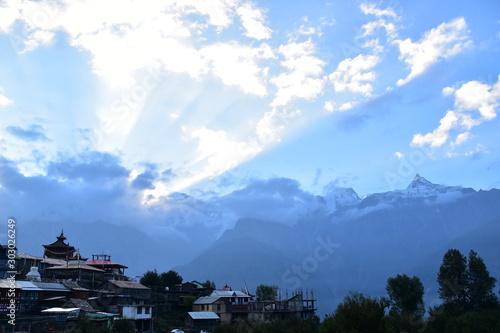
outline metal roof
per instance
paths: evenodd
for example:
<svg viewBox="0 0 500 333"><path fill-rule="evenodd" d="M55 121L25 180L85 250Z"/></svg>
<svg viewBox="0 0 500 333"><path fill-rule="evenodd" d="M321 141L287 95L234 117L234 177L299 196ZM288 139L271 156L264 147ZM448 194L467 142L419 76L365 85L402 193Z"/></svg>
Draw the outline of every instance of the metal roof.
<svg viewBox="0 0 500 333"><path fill-rule="evenodd" d="M207 296L205 297L201 297L196 300L193 304L211 304L215 302L216 301L222 297L218 296Z"/></svg>
<svg viewBox="0 0 500 333"><path fill-rule="evenodd" d="M201 319L220 319L220 318L216 313L212 312L188 312L188 313L191 318L196 320Z"/></svg>
<svg viewBox="0 0 500 333"><path fill-rule="evenodd" d="M128 267L123 265L106 260L89 260L91 261L86 261L85 264L92 266L110 268L128 268Z"/></svg>
<svg viewBox="0 0 500 333"><path fill-rule="evenodd" d="M230 297L251 297L251 296L243 292L239 291L232 291L218 290L214 290L211 295L211 296Z"/></svg>
<svg viewBox="0 0 500 333"><path fill-rule="evenodd" d="M108 282L120 288L131 289L141 289L148 290L151 289L145 286L140 283L131 281L123 281L113 280L109 280Z"/></svg>
<svg viewBox="0 0 500 333"><path fill-rule="evenodd" d="M10 288L12 284L11 284L13 280L5 279L0 279L0 288L3 289L10 289ZM20 289L21 287L18 282L20 281L14 281L15 289Z"/></svg>
<svg viewBox="0 0 500 333"><path fill-rule="evenodd" d="M61 291L70 292L70 289L69 289L62 284L61 283L57 283L37 282L32 282L32 284L33 284L39 288L40 288L45 291Z"/></svg>
<svg viewBox="0 0 500 333"><path fill-rule="evenodd" d="M17 283L21 288L22 290L29 291L41 291L45 290L41 288L29 281L17 281Z"/></svg>
<svg viewBox="0 0 500 333"><path fill-rule="evenodd" d="M51 308L43 310L40 312L49 313L68 313L74 311L81 310L78 308L67 308L53 307L55 308Z"/></svg>
<svg viewBox="0 0 500 333"><path fill-rule="evenodd" d="M46 268L46 270L75 270L75 269L79 270L83 270L97 272L104 272L104 270L99 269L95 267L89 266L85 264L71 263L69 264L65 264L57 266Z"/></svg>

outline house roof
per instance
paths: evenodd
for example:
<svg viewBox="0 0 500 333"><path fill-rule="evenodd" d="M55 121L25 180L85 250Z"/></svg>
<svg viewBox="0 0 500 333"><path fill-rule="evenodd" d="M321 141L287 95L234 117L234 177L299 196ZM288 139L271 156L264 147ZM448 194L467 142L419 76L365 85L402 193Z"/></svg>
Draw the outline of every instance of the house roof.
<svg viewBox="0 0 500 333"><path fill-rule="evenodd" d="M212 319L220 319L220 318L216 313L212 312L188 312L188 314L191 318L195 320Z"/></svg>
<svg viewBox="0 0 500 333"><path fill-rule="evenodd" d="M84 264L75 263L71 263L69 264L65 264L46 268L46 270L83 270L95 272L99 272L103 273L106 271Z"/></svg>
<svg viewBox="0 0 500 333"><path fill-rule="evenodd" d="M38 257L25 253L21 253L16 255L16 258L21 259L27 259L36 260L40 260L44 259L42 257Z"/></svg>
<svg viewBox="0 0 500 333"><path fill-rule="evenodd" d="M63 285L72 290L79 291L89 291L89 289L84 288L79 285L76 281L66 280L62 282L63 284Z"/></svg>
<svg viewBox="0 0 500 333"><path fill-rule="evenodd" d="M97 312L97 310L92 307L86 300L82 299L74 298L70 298L68 302L67 302L62 306L72 306L80 309L86 312Z"/></svg>
<svg viewBox="0 0 500 333"><path fill-rule="evenodd" d="M42 290L47 291L59 291L70 292L70 290L62 284L58 283L37 282L30 282L34 285Z"/></svg>
<svg viewBox="0 0 500 333"><path fill-rule="evenodd" d="M11 285L11 281L7 279L0 279L0 289L10 289ZM19 281L14 281L15 289L21 289L21 287L18 282L21 282Z"/></svg>
<svg viewBox="0 0 500 333"><path fill-rule="evenodd" d="M17 283L23 291L41 291L45 290L41 288L29 281L17 281Z"/></svg>
<svg viewBox="0 0 500 333"><path fill-rule="evenodd" d="M222 297L218 296L204 296L206 297L201 297L196 300L195 300L193 304L211 304L222 298L225 301Z"/></svg>
<svg viewBox="0 0 500 333"><path fill-rule="evenodd" d="M111 261L105 260L91 260L84 263L91 266L99 267L108 268L128 268L128 267Z"/></svg>
<svg viewBox="0 0 500 333"><path fill-rule="evenodd" d="M41 262L46 264L53 265L62 265L66 264L66 261L64 259L46 258L42 258L42 260Z"/></svg>
<svg viewBox="0 0 500 333"><path fill-rule="evenodd" d="M73 311L80 310L79 308L66 308L55 307L47 309L41 311L41 312L46 313L69 313Z"/></svg>
<svg viewBox="0 0 500 333"><path fill-rule="evenodd" d="M239 291L214 290L211 295L211 296L228 297L251 297L251 296L243 292Z"/></svg>
<svg viewBox="0 0 500 333"><path fill-rule="evenodd" d="M119 288L130 289L139 289L148 290L151 289L147 287L138 282L129 281L125 281L109 280L108 282L114 285Z"/></svg>

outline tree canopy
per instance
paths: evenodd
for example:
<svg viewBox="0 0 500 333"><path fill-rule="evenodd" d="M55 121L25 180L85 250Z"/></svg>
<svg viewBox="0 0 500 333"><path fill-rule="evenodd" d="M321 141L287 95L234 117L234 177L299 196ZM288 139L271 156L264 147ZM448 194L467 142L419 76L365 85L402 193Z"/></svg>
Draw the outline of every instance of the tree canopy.
<svg viewBox="0 0 500 333"><path fill-rule="evenodd" d="M261 300L271 300L271 301L275 300L277 295L278 289L278 287L274 285L264 285L262 284L256 287L256 297Z"/></svg>
<svg viewBox="0 0 500 333"><path fill-rule="evenodd" d="M423 315L425 311L423 298L424 292L424 287L421 281L418 277L414 276L411 278L404 274L402 275L397 275L396 277L388 279L386 288L389 298L392 312L399 314L407 313L419 315Z"/></svg>

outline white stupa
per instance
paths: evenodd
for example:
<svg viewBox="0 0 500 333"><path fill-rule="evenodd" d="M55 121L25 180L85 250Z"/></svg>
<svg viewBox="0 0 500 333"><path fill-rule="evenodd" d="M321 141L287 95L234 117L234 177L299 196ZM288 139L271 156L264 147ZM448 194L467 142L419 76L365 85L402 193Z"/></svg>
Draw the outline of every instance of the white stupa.
<svg viewBox="0 0 500 333"><path fill-rule="evenodd" d="M33 265L30 269L30 271L26 276L27 279L32 282L41 282L41 276L39 272L38 271L38 267L34 266Z"/></svg>

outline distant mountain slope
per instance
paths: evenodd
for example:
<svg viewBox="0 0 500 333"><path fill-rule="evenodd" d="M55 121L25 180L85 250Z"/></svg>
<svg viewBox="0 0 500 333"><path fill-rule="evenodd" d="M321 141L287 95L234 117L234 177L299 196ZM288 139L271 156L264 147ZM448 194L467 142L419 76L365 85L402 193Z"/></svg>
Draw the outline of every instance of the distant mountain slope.
<svg viewBox="0 0 500 333"><path fill-rule="evenodd" d="M279 285L283 293L294 288L311 288L315 290L320 314L331 313L339 301L351 290L364 292L374 296L385 296L385 285L388 277L403 273L417 275L424 281L435 279L444 248L460 244L477 250L480 256L483 248L488 259L493 253L500 253L500 242L493 242L492 235L499 235L500 221L494 218L500 215L500 190L481 191L433 184L418 174L407 189L371 195L360 200L349 191L340 191L350 198L343 207L340 200L335 203L335 207L303 217L298 223L292 226L254 220L240 220L233 230L228 231L199 257L188 264L175 268L187 279L211 276L217 285L229 283L235 288L241 288L245 280L252 291L260 282ZM491 268L493 276L500 276L500 268L495 263ZM491 239L485 246L485 239ZM422 261L427 260L429 265Z"/></svg>

